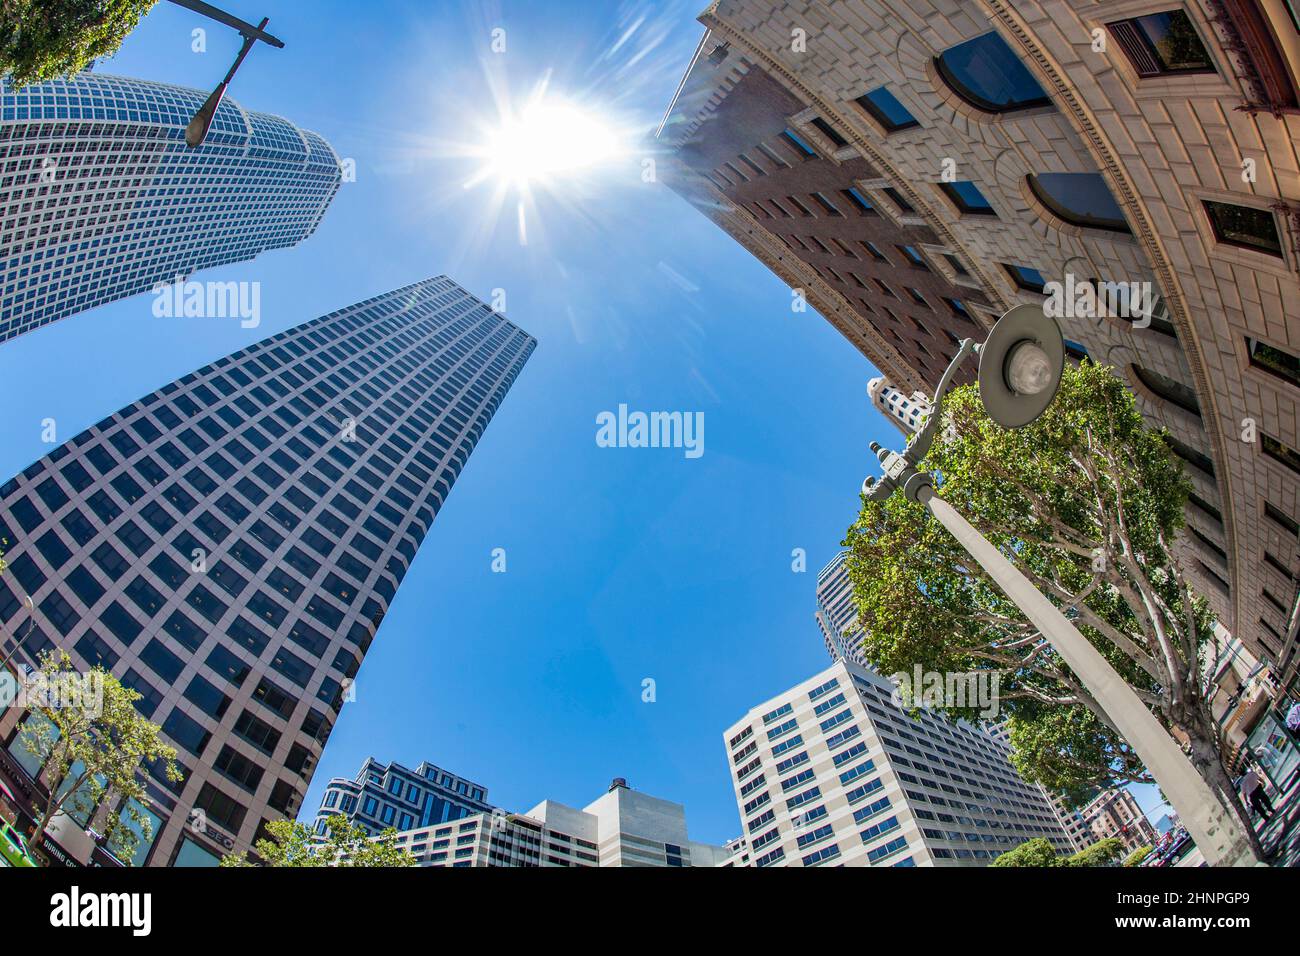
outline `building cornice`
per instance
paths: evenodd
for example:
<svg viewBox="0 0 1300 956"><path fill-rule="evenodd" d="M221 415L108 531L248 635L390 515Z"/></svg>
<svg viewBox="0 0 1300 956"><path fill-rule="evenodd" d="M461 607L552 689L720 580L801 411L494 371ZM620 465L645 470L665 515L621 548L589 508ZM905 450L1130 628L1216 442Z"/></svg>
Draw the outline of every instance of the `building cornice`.
<svg viewBox="0 0 1300 956"><path fill-rule="evenodd" d="M979 288L997 313L1004 312L1012 306L985 270L981 259L970 254L947 225L933 210L930 204L880 151L860 133L859 124L849 121L834 105L807 86L789 69L765 49L754 44L745 32L723 19L719 14L720 0L716 0L698 19L713 33L719 35L736 48L743 49L745 58L754 63L783 85L795 96L837 127L849 140L862 157L872 164L878 173L900 190L943 245L955 252L960 252ZM984 315L977 315L977 321L991 327Z"/></svg>

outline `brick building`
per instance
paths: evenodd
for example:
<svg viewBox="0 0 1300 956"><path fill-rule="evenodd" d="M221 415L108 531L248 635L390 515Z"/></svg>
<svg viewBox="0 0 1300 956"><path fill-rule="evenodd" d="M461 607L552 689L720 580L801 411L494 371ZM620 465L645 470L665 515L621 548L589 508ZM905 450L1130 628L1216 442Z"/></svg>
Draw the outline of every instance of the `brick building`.
<svg viewBox="0 0 1300 956"><path fill-rule="evenodd" d="M838 3L718 0L699 17L708 30L660 132L669 183L808 298L904 394L934 383L946 360L942 342L951 334L977 334L1009 306L1053 300L1068 305L1059 319L1071 354L1109 365L1129 384L1148 420L1165 427L1193 482L1184 563L1222 621L1271 669L1282 685L1297 685L1297 551L1300 511L1300 121L1295 80L1300 63L1300 17L1284 0L844 0ZM885 252L889 266L798 247L810 237L826 245L859 232ZM888 284L905 304L898 309L883 291L852 293L853 274ZM922 282L899 245L912 245L930 271ZM846 188L855 190L879 216L843 204ZM973 323L954 322L944 298L958 299ZM915 287L935 311L923 309L906 288ZM829 198L841 215L822 207L814 192ZM748 157L768 174L749 177Z"/></svg>

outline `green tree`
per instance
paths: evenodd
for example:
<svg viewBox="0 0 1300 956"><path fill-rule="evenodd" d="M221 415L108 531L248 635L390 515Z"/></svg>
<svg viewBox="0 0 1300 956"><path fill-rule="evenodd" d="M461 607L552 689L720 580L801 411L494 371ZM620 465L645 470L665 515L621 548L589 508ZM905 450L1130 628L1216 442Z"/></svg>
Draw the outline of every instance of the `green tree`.
<svg viewBox="0 0 1300 956"><path fill-rule="evenodd" d="M0 0L0 76L8 75L15 87L78 73L94 60L112 55L157 0Z"/></svg>
<svg viewBox="0 0 1300 956"><path fill-rule="evenodd" d="M403 867L415 865L415 859L407 850L396 845L397 831L390 827L373 839L363 827L352 825L346 818L336 815L327 818L328 836L323 840L318 839L311 827L293 820L279 820L268 823L266 827L272 838L259 840L253 848L261 863L250 862L246 853L228 855L221 860L222 867L268 866L273 867Z"/></svg>
<svg viewBox="0 0 1300 956"><path fill-rule="evenodd" d="M1124 384L1108 369L1087 363L1066 369L1060 392L1050 409L1032 426L1003 430L988 417L973 384L954 390L945 401L943 430L922 465L936 473L936 489L1066 614L1188 750L1191 761L1258 849L1257 839L1224 766L1219 729L1210 712L1207 661L1217 656L1212 617L1204 601L1194 594L1175 550L1190 485L1159 432L1148 428ZM1008 718L1013 762L1022 775L1055 791L1076 793L1126 782L1152 782L1141 762L1085 687L1017 608L926 509L895 494L883 503L866 500L845 541L867 659L884 674L921 669L942 672L995 671L1000 681L1000 712ZM974 708L949 707L947 716L979 719Z"/></svg>
<svg viewBox="0 0 1300 956"><path fill-rule="evenodd" d="M1112 865L1123 852L1123 842L1118 838L1108 838L1090 846L1070 856L1058 856L1048 839L1038 838L1026 842L997 857L991 865L997 867L1100 867Z"/></svg>
<svg viewBox="0 0 1300 956"><path fill-rule="evenodd" d="M1133 867L1138 866L1148 857L1153 848L1149 845L1144 845L1131 852L1123 861L1122 866L1127 867Z"/></svg>
<svg viewBox="0 0 1300 956"><path fill-rule="evenodd" d="M103 832L108 848L121 859L130 860L140 842L131 824L148 840L152 836L151 821L142 810L146 795L143 777L144 766L161 764L161 772L171 781L181 780L174 749L162 742L159 726L141 716L134 705L142 696L121 684L112 674L98 667L84 674L76 670L66 652L41 654L38 670L24 681L28 715L18 736L26 750L42 761L49 792L36 831L38 838L59 811L89 820L98 808L108 807Z"/></svg>

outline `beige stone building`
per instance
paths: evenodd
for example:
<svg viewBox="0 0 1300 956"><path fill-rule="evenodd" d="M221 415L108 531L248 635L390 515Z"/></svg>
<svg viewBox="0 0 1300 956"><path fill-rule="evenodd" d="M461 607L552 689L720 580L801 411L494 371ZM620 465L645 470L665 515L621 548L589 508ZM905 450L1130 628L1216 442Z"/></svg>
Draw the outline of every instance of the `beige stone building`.
<svg viewBox="0 0 1300 956"><path fill-rule="evenodd" d="M699 169L700 145L750 107L727 104L757 71L799 104L786 112L787 131L742 150L750 158L777 151L786 132L814 155L776 153L788 165L815 160L870 171L851 183L876 216L929 237L915 244L932 279L967 290L969 316L986 328L1002 310L1022 302L1051 302L1076 359L1085 353L1124 377L1148 418L1167 427L1195 486L1184 543L1188 568L1224 623L1272 671L1280 686L1295 688L1300 470L1300 129L1296 77L1300 69L1300 12L1286 0L718 0L699 17L708 30L658 136L670 157L664 178L788 281L850 338L903 394L934 383L941 360L919 367L916 349L894 341L926 313L884 314L885 293L867 290L860 310L833 279L853 263L790 244L784 217L767 217L738 201L742 183ZM809 222L837 217L805 195ZM937 313L932 328L937 343L953 324ZM918 264L897 259L900 276Z"/></svg>

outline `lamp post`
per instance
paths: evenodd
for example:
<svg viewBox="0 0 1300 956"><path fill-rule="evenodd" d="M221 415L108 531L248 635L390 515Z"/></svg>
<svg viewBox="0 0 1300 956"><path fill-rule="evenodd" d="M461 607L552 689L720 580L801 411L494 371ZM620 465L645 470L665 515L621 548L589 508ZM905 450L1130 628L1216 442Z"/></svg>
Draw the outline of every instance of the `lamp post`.
<svg viewBox="0 0 1300 956"><path fill-rule="evenodd" d="M225 93L236 72L253 45L260 40L276 48L284 48L284 42L263 31L270 18L263 18L258 27L243 21L201 0L172 0L170 1L238 30L244 38L241 49L225 77L213 91L186 127L185 136L186 146L196 148L202 144L206 138Z"/></svg>
<svg viewBox="0 0 1300 956"><path fill-rule="evenodd" d="M995 423L1010 429L1025 427L1044 413L1059 390L1064 368L1064 345L1060 329L1039 305L1021 305L1004 314L981 346L965 339L938 384L930 417L907 449L901 454L870 444L883 466L884 477L863 482L863 495L881 502L900 489L909 500L921 504L950 532L1029 619L1082 682L1155 778L1210 865L1232 866L1262 865L1237 821L1222 806L1186 756L1128 684L1074 626L1013 564L951 505L935 494L932 476L916 467L931 447L939 426L943 400L957 369L973 351L979 355L979 390L982 403Z"/></svg>

